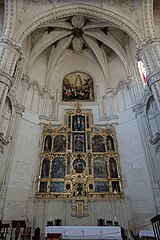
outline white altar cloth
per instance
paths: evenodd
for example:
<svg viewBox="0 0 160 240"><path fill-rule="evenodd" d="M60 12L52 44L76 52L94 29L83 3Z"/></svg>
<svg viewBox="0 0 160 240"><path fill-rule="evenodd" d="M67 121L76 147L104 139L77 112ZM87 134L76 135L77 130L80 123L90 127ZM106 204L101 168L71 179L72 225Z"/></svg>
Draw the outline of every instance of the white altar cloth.
<svg viewBox="0 0 160 240"><path fill-rule="evenodd" d="M47 228L46 226L45 234L46 238L48 233L62 233L62 239L95 239L118 240L122 239L121 234L121 227L117 226L48 226Z"/></svg>

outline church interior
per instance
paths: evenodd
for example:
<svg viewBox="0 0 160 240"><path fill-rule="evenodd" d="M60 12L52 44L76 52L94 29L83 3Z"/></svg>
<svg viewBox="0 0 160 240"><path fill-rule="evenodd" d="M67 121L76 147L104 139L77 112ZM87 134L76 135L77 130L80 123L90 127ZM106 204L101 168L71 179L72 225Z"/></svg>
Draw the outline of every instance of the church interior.
<svg viewBox="0 0 160 240"><path fill-rule="evenodd" d="M160 4L159 0L7 0L0 0L0 239L7 240L72 239L129 239L160 239L160 227L154 227L153 222L160 221Z"/></svg>

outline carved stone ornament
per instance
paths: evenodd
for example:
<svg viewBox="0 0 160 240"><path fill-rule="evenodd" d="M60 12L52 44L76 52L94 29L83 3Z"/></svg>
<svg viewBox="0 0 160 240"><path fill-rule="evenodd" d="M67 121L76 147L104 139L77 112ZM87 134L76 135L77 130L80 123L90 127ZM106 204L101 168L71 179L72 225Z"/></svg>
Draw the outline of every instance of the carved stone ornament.
<svg viewBox="0 0 160 240"><path fill-rule="evenodd" d="M155 144L159 142L160 142L160 133L158 132L156 132L154 136L150 139L150 143L154 145Z"/></svg>

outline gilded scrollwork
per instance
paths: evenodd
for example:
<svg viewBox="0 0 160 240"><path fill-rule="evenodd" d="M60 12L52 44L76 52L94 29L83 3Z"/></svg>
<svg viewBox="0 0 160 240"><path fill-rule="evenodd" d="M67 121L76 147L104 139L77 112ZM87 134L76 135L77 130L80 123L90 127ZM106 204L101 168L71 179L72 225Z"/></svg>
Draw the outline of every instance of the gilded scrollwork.
<svg viewBox="0 0 160 240"><path fill-rule="evenodd" d="M67 124L62 126L57 129L54 128L50 125L44 127L40 167L40 172L38 182L37 198L63 198L78 199L82 201L89 198L116 197L122 197L122 192L120 175L119 158L116 139L115 130L112 126L107 125L107 128L100 128L92 124L91 112L83 111L80 108L79 111L71 111L67 112ZM75 213L80 216L83 206L77 205ZM83 127L81 123L78 119L83 120Z"/></svg>

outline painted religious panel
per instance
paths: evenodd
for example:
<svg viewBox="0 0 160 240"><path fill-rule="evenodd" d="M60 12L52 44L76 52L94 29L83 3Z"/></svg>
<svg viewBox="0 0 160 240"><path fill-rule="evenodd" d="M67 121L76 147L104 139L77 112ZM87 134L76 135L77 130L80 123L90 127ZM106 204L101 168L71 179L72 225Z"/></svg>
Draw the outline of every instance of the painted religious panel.
<svg viewBox="0 0 160 240"><path fill-rule="evenodd" d="M106 142L107 146L107 150L114 150L114 142L112 137L111 136L107 136Z"/></svg>
<svg viewBox="0 0 160 240"><path fill-rule="evenodd" d="M44 160L43 158L42 167L41 174L41 178L48 178L49 176L49 171L50 163L49 159L45 158Z"/></svg>
<svg viewBox="0 0 160 240"><path fill-rule="evenodd" d="M117 166L116 161L112 156L109 161L110 173L110 177L113 178L118 178Z"/></svg>
<svg viewBox="0 0 160 240"><path fill-rule="evenodd" d="M105 144L104 137L100 135L96 135L92 137L92 151L95 152L105 152Z"/></svg>
<svg viewBox="0 0 160 240"><path fill-rule="evenodd" d="M51 178L64 178L65 174L65 161L63 157L57 157L53 159L52 162Z"/></svg>
<svg viewBox="0 0 160 240"><path fill-rule="evenodd" d="M39 192L46 193L47 191L47 182L40 182Z"/></svg>
<svg viewBox="0 0 160 240"><path fill-rule="evenodd" d="M48 134L45 138L44 149L44 151L49 152L51 151L52 141L52 137L49 135Z"/></svg>
<svg viewBox="0 0 160 240"><path fill-rule="evenodd" d="M97 181L96 183L95 181L95 192L108 192L109 190L109 182L103 181L104 182L100 181L102 182Z"/></svg>
<svg viewBox="0 0 160 240"><path fill-rule="evenodd" d="M113 193L121 192L120 191L120 186L118 181L112 181L112 189Z"/></svg>
<svg viewBox="0 0 160 240"><path fill-rule="evenodd" d="M69 74L64 78L63 83L63 101L94 101L94 93L93 80L91 76L86 73L80 72L74 72Z"/></svg>
<svg viewBox="0 0 160 240"><path fill-rule="evenodd" d="M51 182L50 185L50 192L64 192L64 182Z"/></svg>
<svg viewBox="0 0 160 240"><path fill-rule="evenodd" d="M56 137L55 135L54 141L54 145L53 150L56 152L65 152L66 150L66 137L63 135L57 135Z"/></svg>
<svg viewBox="0 0 160 240"><path fill-rule="evenodd" d="M107 178L108 176L107 163L105 159L101 157L96 157L94 160L94 166L93 164L94 168L94 177L97 178Z"/></svg>

